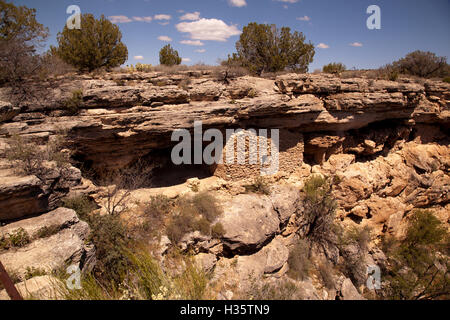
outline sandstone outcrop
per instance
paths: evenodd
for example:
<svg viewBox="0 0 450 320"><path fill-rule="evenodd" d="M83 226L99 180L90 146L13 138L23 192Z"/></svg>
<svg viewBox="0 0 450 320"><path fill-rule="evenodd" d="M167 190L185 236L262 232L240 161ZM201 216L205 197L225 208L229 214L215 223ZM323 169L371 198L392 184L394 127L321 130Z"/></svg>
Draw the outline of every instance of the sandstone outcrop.
<svg viewBox="0 0 450 320"><path fill-rule="evenodd" d="M69 192L71 188L81 184L81 173L79 169L73 167L69 167L60 169L52 165L48 165L39 177L34 175L22 176L10 169L0 169L0 221L17 219L50 211L57 208L61 199L65 197Z"/></svg>
<svg viewBox="0 0 450 320"><path fill-rule="evenodd" d="M228 88L233 88L245 80L257 95L240 95L238 100L230 100L226 86L213 80L196 80L183 89L164 80L158 80L159 74L126 74L131 85L121 86L110 80L79 77L70 81L61 79L54 89L50 90L42 104L21 105L22 112L0 128L0 135L6 136L16 133L37 137L54 134L58 130L64 129L74 144L78 158L91 163L95 167L101 163L104 168L122 167L133 162L138 158L173 146L170 137L175 129L193 129L193 121L203 121L204 130L211 128L276 128L298 133L315 132L345 131L362 128L374 123L387 120L405 122L411 125L415 123L433 123L448 128L449 111L448 100L450 84L429 82L424 85L408 82L397 82L361 79L341 79L330 75L296 74L281 76L274 81L247 77L243 80L239 78L231 81ZM76 88L84 91L83 105L79 116L61 117L64 102ZM369 153L373 146L369 141L365 147Z"/></svg>
<svg viewBox="0 0 450 320"><path fill-rule="evenodd" d="M345 79L325 74L286 74L273 80L248 77L217 78L210 72L187 72L169 75L154 73L111 73L100 77L84 76L62 77L42 85L46 98L42 101L29 100L18 105L0 101L0 158L8 145L8 139L16 134L43 146L63 131L69 143L73 164L62 171L49 164L45 174L25 176L17 174L6 159L0 161L0 221L9 222L0 228L0 237L22 227L32 238L32 242L23 247L0 251L0 259L7 268L19 274L23 281L28 268L45 269L48 273L66 263L74 263L88 271L95 261L94 249L85 243L90 228L69 209L57 208L61 199L74 190L82 190L82 171L97 177L112 170L124 168L143 158L160 182L157 191L175 197L205 189L222 194L224 214L216 221L222 224L225 233L215 238L197 231L185 235L178 245L185 251L193 250L198 267L213 275L214 281L225 283L226 290L217 295L225 299L233 298L232 286L248 289L252 275L271 283L287 278L289 254L295 237L306 237L313 222L303 212L301 189L307 176L316 173L337 178L332 193L338 203L337 220L345 225L370 225L376 237L386 234L401 236L405 228L405 218L415 208L431 208L442 221L449 222L450 162L449 140L450 120L450 84L428 80L420 84L405 78L397 82L361 78ZM279 129L279 172L272 177L269 195L245 194L244 184L260 174L263 160L251 165L232 164L171 166L172 133L179 128L194 131L194 121L202 121L203 129L241 129L252 138L262 139L259 129ZM364 299L352 281L341 274L335 274L332 279L334 289L327 289L312 275L301 281L289 280L298 288L302 299ZM75 90L83 90L83 99L77 115L69 116L64 106ZM371 245L363 263L381 265L387 261L382 252ZM192 173L186 179L186 185L163 189L173 184L171 177L184 172ZM35 238L42 226L57 226L57 232L49 237ZM173 244L163 235L157 256L165 256ZM324 253L334 263L344 255L335 248ZM215 183L205 187L205 178L196 175L199 171L214 175ZM144 200L155 194L143 189L132 192ZM236 150L240 147L224 141L224 150ZM6 90L1 89L0 100L8 101ZM354 248L348 247L348 257L356 256ZM48 278L33 278L44 286ZM97 192L93 184L89 192ZM248 149L244 159L250 159Z"/></svg>
<svg viewBox="0 0 450 320"><path fill-rule="evenodd" d="M90 229L87 223L79 220L74 210L63 208L58 209L36 217L25 219L0 227L0 237L12 234L17 230L22 229L30 237L30 242L24 246L19 248L11 248L7 250L0 251L0 259L7 270L22 279L32 270L37 270L48 274L66 266L74 264L80 267L80 270L89 271L95 263L95 248L87 242ZM44 227L50 228L55 231L44 237L39 235Z"/></svg>
<svg viewBox="0 0 450 320"><path fill-rule="evenodd" d="M34 277L25 281L16 284L16 287L21 296L26 299L39 300L55 300L61 298L57 288L58 288L60 282L57 278L48 275L42 276ZM11 300L5 290L0 290L0 300Z"/></svg>

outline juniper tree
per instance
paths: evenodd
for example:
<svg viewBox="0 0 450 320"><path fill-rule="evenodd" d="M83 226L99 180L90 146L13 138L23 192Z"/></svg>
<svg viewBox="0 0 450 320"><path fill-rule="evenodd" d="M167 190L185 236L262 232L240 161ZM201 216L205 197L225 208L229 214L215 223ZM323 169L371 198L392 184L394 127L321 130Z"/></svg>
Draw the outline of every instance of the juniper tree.
<svg viewBox="0 0 450 320"><path fill-rule="evenodd" d="M110 68L119 66L127 61L128 55L128 49L122 42L122 35L118 26L112 23L102 15L100 19L96 19L92 14L83 14L81 17L81 29L70 29L66 26L57 36L58 44L57 48L52 48L53 51L66 62L72 65L81 71L91 71L101 68Z"/></svg>
<svg viewBox="0 0 450 320"><path fill-rule="evenodd" d="M291 33L290 27L283 27L279 29L274 25L251 23L244 27L239 40L236 44L237 53L229 57L229 63L235 62L248 69L252 72L259 75L264 72L274 72L287 69L300 72L307 72L308 66L313 60L315 52L313 44L305 42L305 36L300 32L296 31Z"/></svg>
<svg viewBox="0 0 450 320"><path fill-rule="evenodd" d="M161 49L159 53L160 59L160 64L170 66L177 65L181 64L182 60L179 56L179 52L172 48L170 44L168 44Z"/></svg>

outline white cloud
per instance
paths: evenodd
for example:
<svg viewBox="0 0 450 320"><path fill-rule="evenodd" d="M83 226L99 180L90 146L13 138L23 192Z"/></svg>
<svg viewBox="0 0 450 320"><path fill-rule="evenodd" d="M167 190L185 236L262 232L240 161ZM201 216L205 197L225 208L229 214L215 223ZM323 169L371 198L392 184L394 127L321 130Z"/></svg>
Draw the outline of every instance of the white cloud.
<svg viewBox="0 0 450 320"><path fill-rule="evenodd" d="M200 18L200 12L194 12L192 13L187 13L180 17L180 20L189 20L193 21L201 19Z"/></svg>
<svg viewBox="0 0 450 320"><path fill-rule="evenodd" d="M276 0L276 1L288 3L296 3L300 0Z"/></svg>
<svg viewBox="0 0 450 320"><path fill-rule="evenodd" d="M149 23L154 19L150 16L145 16L147 17L133 17L132 19L135 21L141 22L145 22Z"/></svg>
<svg viewBox="0 0 450 320"><path fill-rule="evenodd" d="M117 16L109 16L108 19L113 23L129 23L134 21L141 22L145 22L149 23L154 19L150 16L144 16L142 17L134 16L131 18L128 17L123 15L119 15Z"/></svg>
<svg viewBox="0 0 450 320"><path fill-rule="evenodd" d="M196 46L202 46L205 44L199 40L183 40L179 42L182 44Z"/></svg>
<svg viewBox="0 0 450 320"><path fill-rule="evenodd" d="M181 32L190 34L191 39L198 40L226 41L231 36L239 35L241 32L236 26L232 25L228 25L221 20L215 19L207 19L203 18L199 20L194 22L183 22L176 25L177 30Z"/></svg>
<svg viewBox="0 0 450 320"><path fill-rule="evenodd" d="M330 48L329 47L329 46L323 43L319 43L317 46L317 48L326 49Z"/></svg>
<svg viewBox="0 0 450 320"><path fill-rule="evenodd" d="M247 5L246 0L228 0L228 1L231 6L238 7L242 7Z"/></svg>
<svg viewBox="0 0 450 320"><path fill-rule="evenodd" d="M191 62L191 59L189 58L182 58L182 62Z"/></svg>
<svg viewBox="0 0 450 320"><path fill-rule="evenodd" d="M137 60L142 60L145 58L143 56L137 55L139 56L134 56L134 59Z"/></svg>
<svg viewBox="0 0 450 320"><path fill-rule="evenodd" d="M153 18L156 20L171 20L172 16L171 18L171 15L161 14L157 14L159 15L155 15Z"/></svg>
<svg viewBox="0 0 450 320"><path fill-rule="evenodd" d="M310 17L305 15L306 16L296 18L297 20L302 21L310 21L311 19Z"/></svg>
<svg viewBox="0 0 450 320"><path fill-rule="evenodd" d="M202 53L206 52L206 50L204 49L198 49L196 50L195 51L195 52Z"/></svg>
<svg viewBox="0 0 450 320"><path fill-rule="evenodd" d="M159 35L158 40L163 41L169 42L172 41L172 38L171 38L167 36L160 36Z"/></svg>
<svg viewBox="0 0 450 320"><path fill-rule="evenodd" d="M134 21L126 16L120 15L118 16L109 16L108 19L113 23L128 23Z"/></svg>
<svg viewBox="0 0 450 320"><path fill-rule="evenodd" d="M364 44L357 42L353 42L355 43L351 43L348 45L355 47L362 47L363 45Z"/></svg>
<svg viewBox="0 0 450 320"><path fill-rule="evenodd" d="M169 22L159 22L157 23L163 26L165 26L169 24Z"/></svg>

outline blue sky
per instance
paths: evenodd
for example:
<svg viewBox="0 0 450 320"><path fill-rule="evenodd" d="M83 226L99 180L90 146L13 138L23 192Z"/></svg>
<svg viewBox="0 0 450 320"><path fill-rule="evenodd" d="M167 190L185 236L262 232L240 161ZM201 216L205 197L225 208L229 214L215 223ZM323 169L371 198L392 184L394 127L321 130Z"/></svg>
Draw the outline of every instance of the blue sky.
<svg viewBox="0 0 450 320"><path fill-rule="evenodd" d="M67 19L66 8L70 5L78 5L83 13L92 13L97 17L103 14L119 25L123 35L123 42L127 45L129 52L129 59L126 64L147 63L155 65L159 63L158 52L161 47L170 42L179 52L187 65L202 62L209 64L216 64L219 58L226 58L229 53L235 52L235 44L243 27L250 22L275 24L279 27L286 26L304 33L307 40L317 46L314 61L310 66L310 72L330 62L342 62L349 68L376 68L400 58L409 52L416 50L432 51L441 56L450 57L450 0L387 0L383 1L369 0L12 0L14 4L36 8L38 21L49 28L51 35L47 44L56 44L56 34L61 31ZM366 26L366 21L369 16L366 12L367 7L374 4L381 8L381 30L369 30Z"/></svg>

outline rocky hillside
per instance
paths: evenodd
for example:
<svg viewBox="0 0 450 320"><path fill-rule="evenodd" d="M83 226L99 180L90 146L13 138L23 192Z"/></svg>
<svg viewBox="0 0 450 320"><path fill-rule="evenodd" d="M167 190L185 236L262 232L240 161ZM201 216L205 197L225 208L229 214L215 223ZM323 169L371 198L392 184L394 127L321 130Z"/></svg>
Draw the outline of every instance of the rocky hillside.
<svg viewBox="0 0 450 320"><path fill-rule="evenodd" d="M148 179L145 184L126 190L126 186L120 186L124 201L118 204L123 219L133 226L141 219L140 204L150 201L152 196L163 195L172 200L205 192L214 195L223 211L213 222L221 225L221 232L211 233L189 230L175 241L162 226L157 236L144 236L144 240L151 245L153 254L168 269L166 255L174 247L194 253L199 266L211 273L210 286L218 299L248 298L255 286L294 286L296 299L360 299L373 297L374 293L365 288L365 280L339 267L359 254L360 269L372 265L384 266L389 262L379 243L387 235L400 239L405 236L409 216L417 209L429 209L448 229L450 220L450 148L450 84L436 81L416 81L404 78L396 82L361 78L343 79L327 74L285 74L272 79L227 76L206 71L171 73L109 73L97 76L67 76L31 84L36 94L21 104L14 104L8 88L0 88L0 240L25 231L28 237L21 246L0 246L0 262L21 281L37 278L49 286L41 277L64 264L76 263L87 273L95 266L95 246L89 242L89 226L78 218L74 211L62 208L64 199L85 194L97 203L96 214L108 213L108 185L100 182L113 173L129 169L144 160ZM249 184L261 191L261 186L256 185L258 172L248 166L226 165L174 166L171 162L172 132L177 129L193 130L194 121L203 121L203 129L280 129L280 172L265 179L263 192L249 192ZM309 213L303 185L313 176L333 178L331 194L336 203L335 222L345 230L370 228L372 236L362 252L354 244L313 246L309 260L315 270L302 277L293 277L299 242L310 238L317 221ZM23 159L11 156L12 147L31 143L42 155L35 170L23 170ZM46 236L37 231L51 227L55 231ZM52 150L62 136L65 147ZM70 160L63 164L55 153Z"/></svg>

